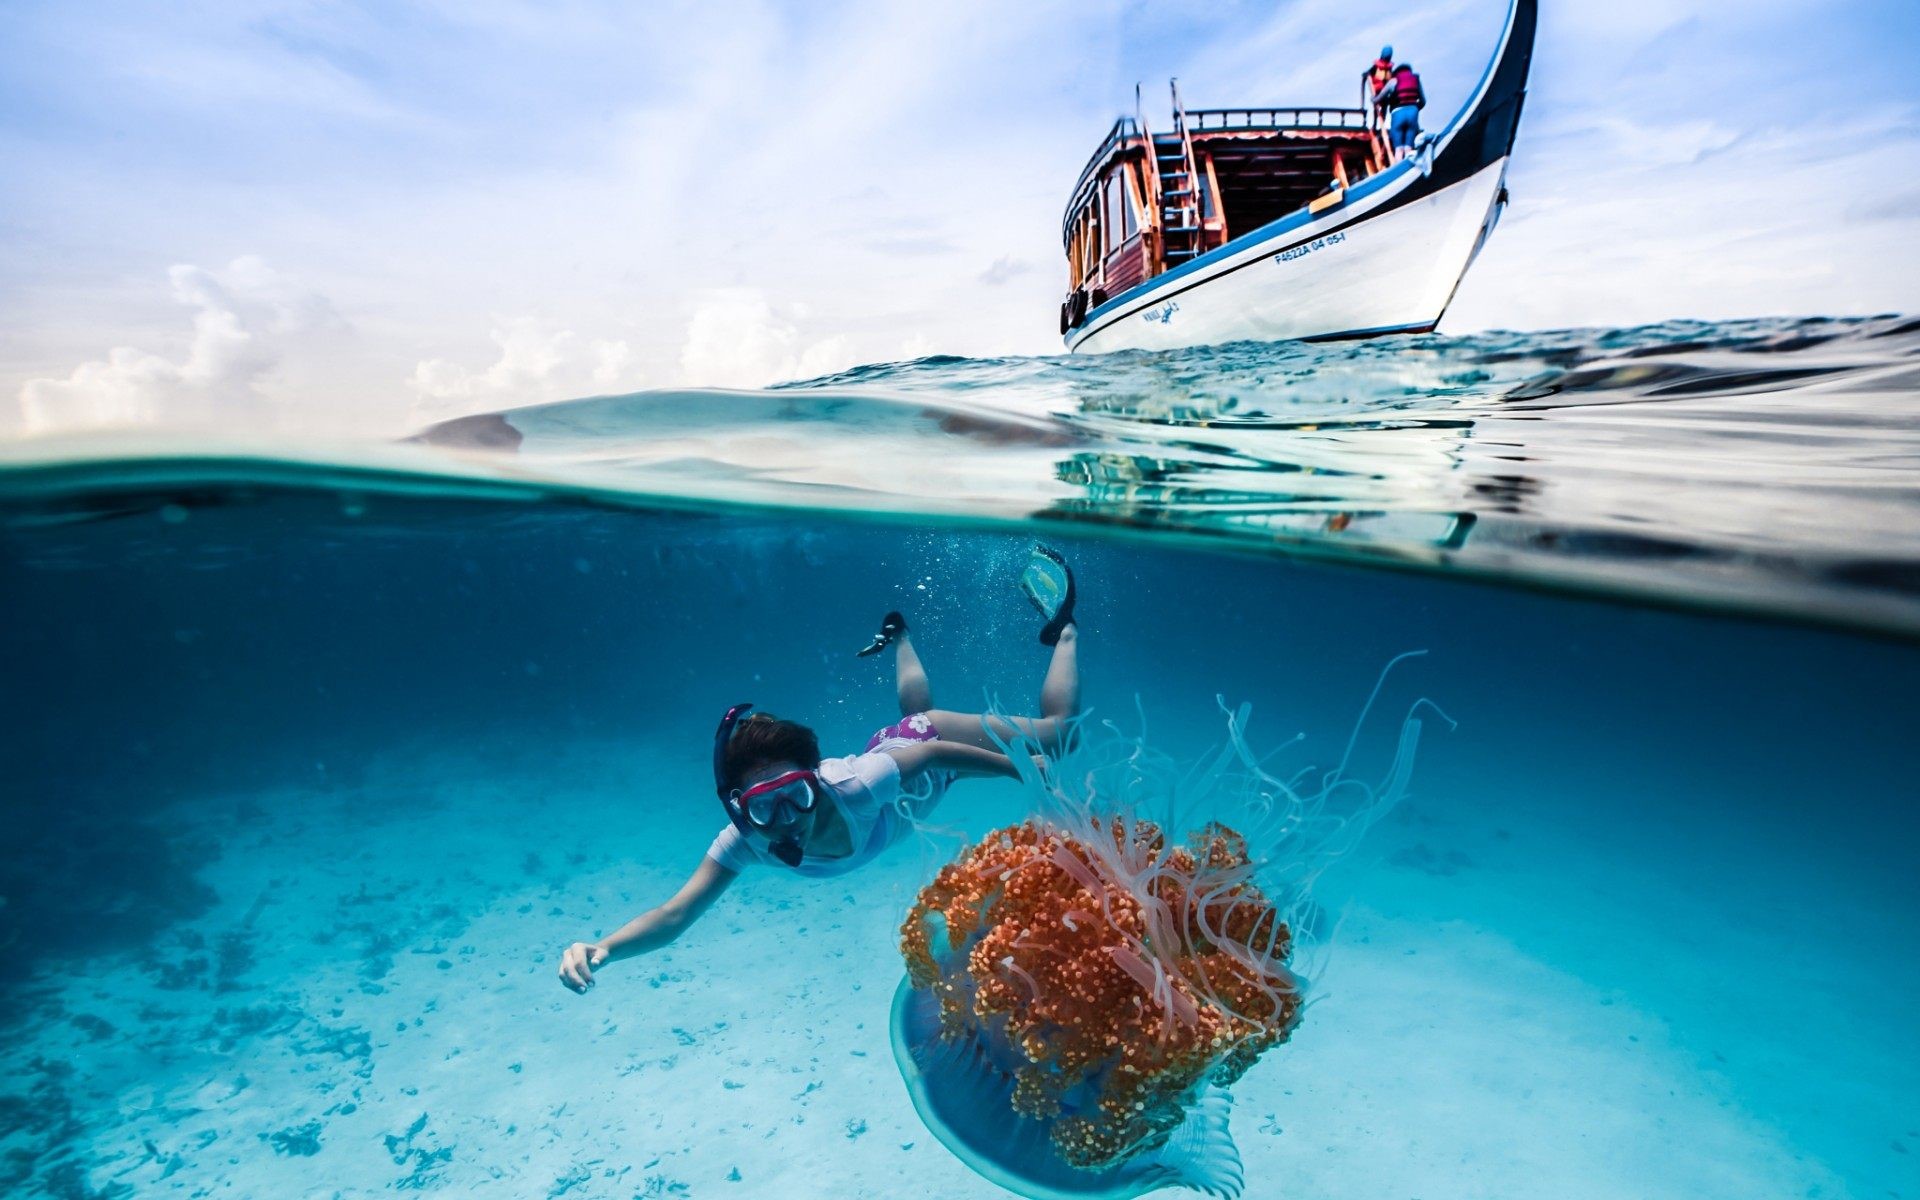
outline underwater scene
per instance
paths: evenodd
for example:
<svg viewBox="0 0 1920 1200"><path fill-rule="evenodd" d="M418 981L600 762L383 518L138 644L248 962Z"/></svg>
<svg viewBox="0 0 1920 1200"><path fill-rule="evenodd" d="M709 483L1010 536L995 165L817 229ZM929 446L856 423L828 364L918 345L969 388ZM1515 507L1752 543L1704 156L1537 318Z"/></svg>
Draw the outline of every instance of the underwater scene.
<svg viewBox="0 0 1920 1200"><path fill-rule="evenodd" d="M1920 976L1914 760L1920 657L1920 327L1888 320L1779 322L885 365L762 392L642 392L461 418L394 445L173 434L13 443L0 461L0 742L9 768L0 863L0 1186L8 1196L829 1196L1876 1197L1920 1195ZM715 724L744 702L818 734L809 780L731 767ZM813 841L790 870L770 827L818 829L849 778L883 799L870 861ZM663 905L677 918L643 953L567 961ZM697 905L670 907L714 853L739 866Z"/></svg>

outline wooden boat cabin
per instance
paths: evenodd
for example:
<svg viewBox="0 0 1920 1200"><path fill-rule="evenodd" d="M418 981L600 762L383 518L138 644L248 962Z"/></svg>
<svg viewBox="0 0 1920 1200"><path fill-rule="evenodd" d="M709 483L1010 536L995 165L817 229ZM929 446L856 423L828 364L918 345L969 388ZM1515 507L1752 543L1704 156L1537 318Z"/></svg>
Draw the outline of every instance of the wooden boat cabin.
<svg viewBox="0 0 1920 1200"><path fill-rule="evenodd" d="M1255 108L1183 110L1175 81L1170 131L1151 133L1143 116L1119 118L1081 173L1064 217L1063 236L1069 268L1069 295L1062 305L1060 324L1063 335L1108 299L1290 213L1338 204L1345 189L1392 164L1384 124L1365 108Z"/></svg>

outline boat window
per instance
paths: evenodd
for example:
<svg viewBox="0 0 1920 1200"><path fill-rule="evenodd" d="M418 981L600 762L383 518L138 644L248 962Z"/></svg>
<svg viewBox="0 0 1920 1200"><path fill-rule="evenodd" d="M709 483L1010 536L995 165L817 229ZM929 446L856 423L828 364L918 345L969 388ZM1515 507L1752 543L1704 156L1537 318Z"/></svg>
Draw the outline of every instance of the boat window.
<svg viewBox="0 0 1920 1200"><path fill-rule="evenodd" d="M1135 193L1130 170L1119 175L1123 185L1120 195L1123 214L1123 238L1130 240L1137 231L1138 227L1135 204Z"/></svg>

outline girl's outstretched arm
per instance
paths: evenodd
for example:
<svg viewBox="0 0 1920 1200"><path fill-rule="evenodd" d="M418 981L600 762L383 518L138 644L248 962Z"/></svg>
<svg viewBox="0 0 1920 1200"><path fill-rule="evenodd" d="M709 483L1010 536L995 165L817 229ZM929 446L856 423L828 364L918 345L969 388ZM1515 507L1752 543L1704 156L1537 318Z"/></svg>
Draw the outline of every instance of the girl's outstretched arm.
<svg viewBox="0 0 1920 1200"><path fill-rule="evenodd" d="M606 963L647 953L670 943L704 913L738 875L704 854L699 865L678 892L667 902L636 917L598 942L575 942L565 950L559 969L560 981L571 990L581 994L594 985L593 971Z"/></svg>

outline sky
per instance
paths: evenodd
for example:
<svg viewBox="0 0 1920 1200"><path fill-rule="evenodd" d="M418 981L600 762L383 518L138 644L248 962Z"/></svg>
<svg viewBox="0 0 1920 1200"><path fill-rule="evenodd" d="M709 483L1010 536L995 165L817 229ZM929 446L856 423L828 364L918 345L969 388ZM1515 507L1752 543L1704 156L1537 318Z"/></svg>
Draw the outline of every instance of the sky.
<svg viewBox="0 0 1920 1200"><path fill-rule="evenodd" d="M680 386L748 387L917 355L1053 354L1065 268L1057 229L1079 167L1141 84L1150 123L1164 125L1170 75L1191 107L1354 103L1357 75L1386 40L1424 76L1430 120L1458 109L1496 44L1505 0L1091 0L902 4L877 0L342 3L184 0L170 5L12 0L0 9L0 437L147 423L386 435L459 414L572 396ZM1626 325L1670 319L1920 312L1920 90L1901 82L1920 41L1920 4L1899 0L1544 0L1532 82L1508 182L1514 203L1450 309L1442 331Z"/></svg>

